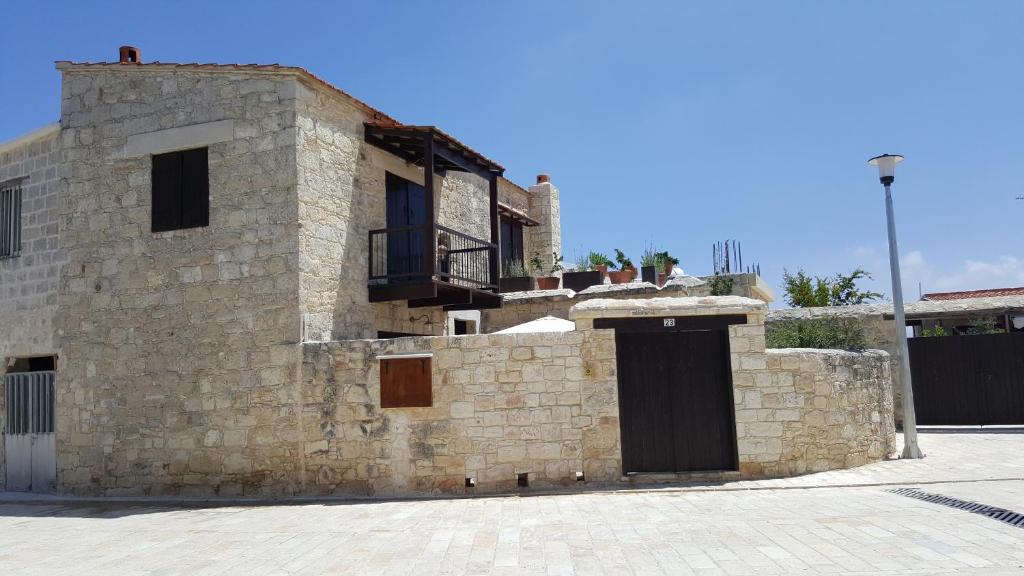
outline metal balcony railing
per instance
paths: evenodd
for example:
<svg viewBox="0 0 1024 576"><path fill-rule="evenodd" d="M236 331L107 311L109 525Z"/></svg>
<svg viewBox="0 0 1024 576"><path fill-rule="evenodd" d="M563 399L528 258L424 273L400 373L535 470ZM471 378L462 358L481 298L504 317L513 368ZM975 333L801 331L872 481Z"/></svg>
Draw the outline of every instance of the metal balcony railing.
<svg viewBox="0 0 1024 576"><path fill-rule="evenodd" d="M428 227L423 225L371 230L369 234L369 285L380 285L420 282L433 279L464 287L487 290L497 290L497 278L491 278L491 262L497 258L497 245L440 225L435 225L429 232L435 259L433 267L426 266L426 253L429 246L424 237L428 232Z"/></svg>

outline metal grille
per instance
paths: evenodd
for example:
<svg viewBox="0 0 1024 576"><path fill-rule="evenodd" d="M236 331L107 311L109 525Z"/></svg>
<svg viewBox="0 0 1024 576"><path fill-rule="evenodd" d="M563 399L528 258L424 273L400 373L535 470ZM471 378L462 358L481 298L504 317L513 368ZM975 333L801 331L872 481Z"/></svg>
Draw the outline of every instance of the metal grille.
<svg viewBox="0 0 1024 576"><path fill-rule="evenodd" d="M0 258L6 258L18 256L21 248L21 220L22 190L20 185L0 190Z"/></svg>
<svg viewBox="0 0 1024 576"><path fill-rule="evenodd" d="M55 373L51 371L7 374L5 380L6 433L13 434L53 433L55 426Z"/></svg>
<svg viewBox="0 0 1024 576"><path fill-rule="evenodd" d="M892 493L954 508L986 516L1013 526L1024 528L1024 514L1010 511L1005 509L957 499L941 495L924 492L916 488L902 488L889 491Z"/></svg>

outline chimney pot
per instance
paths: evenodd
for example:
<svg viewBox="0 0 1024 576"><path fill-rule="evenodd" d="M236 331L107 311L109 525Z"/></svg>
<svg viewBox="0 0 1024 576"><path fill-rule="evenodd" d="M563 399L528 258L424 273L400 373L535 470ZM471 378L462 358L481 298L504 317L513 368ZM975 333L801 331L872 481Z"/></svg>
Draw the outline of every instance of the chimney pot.
<svg viewBox="0 0 1024 576"><path fill-rule="evenodd" d="M135 47L126 45L119 48L119 62L122 64L141 64L141 54L139 49Z"/></svg>
<svg viewBox="0 0 1024 576"><path fill-rule="evenodd" d="M550 182L550 176L547 174L542 174L544 173L537 175L537 180L536 178L537 184L538 184Z"/></svg>

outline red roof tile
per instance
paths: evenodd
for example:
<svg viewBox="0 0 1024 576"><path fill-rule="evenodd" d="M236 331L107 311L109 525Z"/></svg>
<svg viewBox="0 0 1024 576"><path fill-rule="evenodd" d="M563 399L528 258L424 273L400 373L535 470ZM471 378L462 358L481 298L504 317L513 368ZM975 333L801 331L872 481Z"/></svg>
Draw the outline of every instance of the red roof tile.
<svg viewBox="0 0 1024 576"><path fill-rule="evenodd" d="M987 289L967 291L931 293L922 295L922 300L928 300L932 301L939 300L951 300L990 297L1011 296L1024 296L1024 287L1015 287L1013 288L1005 288Z"/></svg>

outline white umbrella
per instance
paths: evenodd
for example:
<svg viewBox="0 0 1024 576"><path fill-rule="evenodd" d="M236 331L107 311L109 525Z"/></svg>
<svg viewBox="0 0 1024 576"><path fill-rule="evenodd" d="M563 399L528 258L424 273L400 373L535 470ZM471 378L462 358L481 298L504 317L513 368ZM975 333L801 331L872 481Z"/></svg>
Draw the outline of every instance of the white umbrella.
<svg viewBox="0 0 1024 576"><path fill-rule="evenodd" d="M575 322L551 316L547 316L526 323L514 326L495 332L499 334L524 333L553 332L575 331Z"/></svg>

